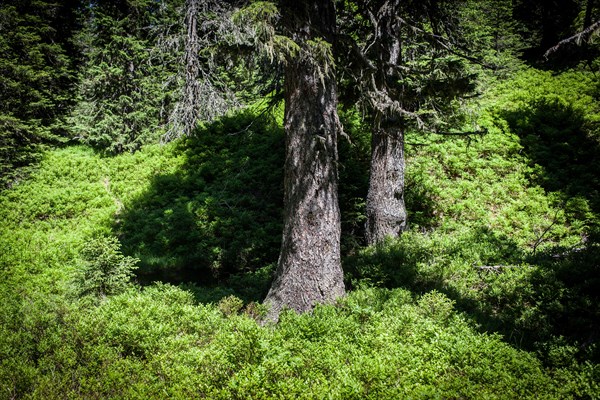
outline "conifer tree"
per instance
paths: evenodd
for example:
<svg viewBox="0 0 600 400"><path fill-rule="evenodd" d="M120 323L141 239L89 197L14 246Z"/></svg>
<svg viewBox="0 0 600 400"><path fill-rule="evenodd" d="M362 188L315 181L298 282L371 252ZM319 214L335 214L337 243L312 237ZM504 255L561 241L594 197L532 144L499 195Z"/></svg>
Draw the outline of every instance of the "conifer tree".
<svg viewBox="0 0 600 400"><path fill-rule="evenodd" d="M465 68L464 57L454 49L451 24L456 22L453 17L456 13L455 2L381 0L365 2L347 2L341 26L345 44L342 65L346 66L346 75L352 77L346 88L354 92L350 98L356 99L372 120L372 149L369 188L366 207L366 239L369 244L375 244L387 237L397 237L407 226L407 215L404 199L404 135L408 129L445 130L449 125L461 95L473 89L471 73ZM440 115L446 115L445 121L441 120Z"/></svg>
<svg viewBox="0 0 600 400"><path fill-rule="evenodd" d="M101 1L90 3L84 13L83 29L78 37L78 43L83 55L80 77L78 104L71 117L72 128L77 138L83 142L112 153L136 150L146 143L158 141L164 130L167 115L162 109L170 94L163 86L165 76L172 72L173 65L168 58L158 59L154 51L158 26L169 24L169 5L164 1L142 0L120 0L116 1Z"/></svg>
<svg viewBox="0 0 600 400"><path fill-rule="evenodd" d="M168 127L164 139L169 140L183 135L189 137L199 122L213 120L238 104L235 95L221 78L221 74L225 72L223 66L216 61L219 46L224 44L225 36L229 35L234 27L229 22L229 9L225 2L210 0L186 0L183 5L177 8L179 16L175 25L168 32L164 32L159 36L158 51L171 53L173 58L175 74L169 78L169 85L174 88L173 99L168 118Z"/></svg>
<svg viewBox="0 0 600 400"><path fill-rule="evenodd" d="M18 176L18 168L30 164L36 157L37 151L42 145L59 142L66 139L63 121L72 103L71 92L73 81L72 63L68 53L72 22L69 18L76 11L77 2L67 2L62 5L45 1L11 1L0 2L0 186L10 185Z"/></svg>
<svg viewBox="0 0 600 400"><path fill-rule="evenodd" d="M522 37L526 35L524 27L520 26L513 17L514 5L512 0L468 0L457 9L460 23L456 28L456 34L460 35L460 41L468 48L471 55L477 58L486 69L493 71L496 76L505 77L521 65L520 57L528 42Z"/></svg>
<svg viewBox="0 0 600 400"><path fill-rule="evenodd" d="M284 179L284 225L281 250L275 278L265 301L270 307L268 319L276 320L281 310L286 308L301 312L310 311L317 304L331 302L345 293L340 257L340 214L338 202L337 140L341 128L337 112L337 88L332 49L335 44L336 24L335 6L332 1L285 0L280 2L283 31L296 47L296 51L289 53L286 60L284 77L286 156Z"/></svg>

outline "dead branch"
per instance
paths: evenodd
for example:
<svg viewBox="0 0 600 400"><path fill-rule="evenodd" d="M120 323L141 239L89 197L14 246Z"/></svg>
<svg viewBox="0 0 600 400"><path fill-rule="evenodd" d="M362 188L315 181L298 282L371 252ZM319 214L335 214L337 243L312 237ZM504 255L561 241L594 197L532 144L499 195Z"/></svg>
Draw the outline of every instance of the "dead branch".
<svg viewBox="0 0 600 400"><path fill-rule="evenodd" d="M473 266L473 268L477 269L479 273L480 272L482 271L487 272L500 273L507 269L516 268L523 268L522 266L510 265L495 265L487 266L489 265L484 265L482 266Z"/></svg>
<svg viewBox="0 0 600 400"><path fill-rule="evenodd" d="M544 53L544 58L548 59L550 55L556 52L562 48L572 43L574 43L579 46L583 42L588 42L591 38L593 34L600 30L600 20L594 23L587 28L580 32L572 36L562 40L557 44L549 49Z"/></svg>

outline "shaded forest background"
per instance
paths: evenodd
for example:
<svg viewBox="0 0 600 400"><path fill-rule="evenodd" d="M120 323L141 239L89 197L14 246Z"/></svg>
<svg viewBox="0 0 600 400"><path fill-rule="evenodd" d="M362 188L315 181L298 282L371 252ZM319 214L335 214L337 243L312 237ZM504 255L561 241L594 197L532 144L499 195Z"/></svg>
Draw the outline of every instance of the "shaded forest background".
<svg viewBox="0 0 600 400"><path fill-rule="evenodd" d="M281 242L283 195L284 134L282 126L281 68L276 55L252 57L266 24L246 33L235 22L256 21L272 3L210 2L132 0L58 3L43 1L4 1L0 6L0 216L3 222L0 234L0 398L154 398L387 397L510 398L597 398L600 394L600 298L600 205L599 48L593 35L568 40L549 54L548 50L598 21L600 10L593 0L451 1L459 35L456 52L473 84L470 95L453 99L447 134L413 128L406 133L408 231L378 246L366 247L364 230L371 129L351 80L340 77L340 115L347 138L339 138L343 273L349 294L336 305L317 307L311 315L283 314L277 327L257 324L266 311L261 303L271 283ZM191 54L187 37L191 3L197 4L198 46ZM341 24L349 21L353 2L338 2ZM436 88L426 82L413 82L418 90ZM197 68L191 90L188 69ZM189 90L199 96L190 107Z"/></svg>

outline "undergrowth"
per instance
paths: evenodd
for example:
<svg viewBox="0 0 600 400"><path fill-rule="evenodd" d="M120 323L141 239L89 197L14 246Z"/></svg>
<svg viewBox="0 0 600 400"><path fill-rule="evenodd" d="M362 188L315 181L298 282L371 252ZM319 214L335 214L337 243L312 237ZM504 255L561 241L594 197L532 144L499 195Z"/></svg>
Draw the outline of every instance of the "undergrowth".
<svg viewBox="0 0 600 400"><path fill-rule="evenodd" d="M482 331L500 332L513 345L536 352L549 365L562 365L568 360L600 360L599 340L600 336L599 224L598 213L600 171L595 161L600 154L598 125L599 89L591 74L571 72L558 75L526 69L507 82L498 85L479 104L479 125L488 133L482 136L467 136L450 139L433 135L411 134L407 148L409 173L406 195L411 229L398 240L377 247L365 249L346 261L345 271L349 282L387 288L403 287L418 293L439 290L455 300L458 308L468 313Z"/></svg>
<svg viewBox="0 0 600 400"><path fill-rule="evenodd" d="M198 130L197 137L162 146L148 146L136 153L107 158L81 145L48 151L29 178L0 194L0 271L0 398L501 398L599 398L599 299L598 169L592 160L598 155L597 86L587 73L566 73L555 77L532 69L497 87L478 103L479 126L487 128L487 135L451 138L409 132L407 138L408 172L406 194L411 228L400 239L370 248L361 248L368 135L356 114L342 116L351 141L340 143L341 207L343 211L344 268L350 293L334 305L318 307L309 315L284 312L278 325L259 325L265 310L260 303L268 286L280 242L283 150L282 133L277 124L248 113L227 118Z"/></svg>
<svg viewBox="0 0 600 400"><path fill-rule="evenodd" d="M573 365L547 370L534 355L509 347L500 336L478 333L446 296L434 291L417 297L407 290L362 289L353 292L336 306L317 307L311 315L283 314L278 325L262 327L243 310L225 314L222 307L197 304L189 292L165 284L157 284L142 289L132 288L125 293L111 297L94 308L82 303L50 303L47 299L35 298L36 312L25 314L19 322L19 337L2 335L1 391L6 397L59 398L290 398L505 398L538 398L593 397L597 393L598 368L591 364ZM24 343L15 352L6 354L7 338ZM3 328L17 328L3 320Z"/></svg>

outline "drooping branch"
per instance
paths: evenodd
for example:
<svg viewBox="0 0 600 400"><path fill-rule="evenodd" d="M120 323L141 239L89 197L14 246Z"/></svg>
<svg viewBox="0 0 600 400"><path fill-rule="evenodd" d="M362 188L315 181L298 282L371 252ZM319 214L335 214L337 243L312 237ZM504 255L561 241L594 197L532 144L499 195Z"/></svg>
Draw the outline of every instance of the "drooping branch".
<svg viewBox="0 0 600 400"><path fill-rule="evenodd" d="M399 101L392 99L387 90L383 90L377 87L374 77L372 77L370 90L367 91L366 96L371 105L372 108L382 115L390 116L399 115L416 123L419 129L423 129L426 125L419 115L413 112L404 109Z"/></svg>
<svg viewBox="0 0 600 400"><path fill-rule="evenodd" d="M429 34L436 44L440 46L450 53L454 55L470 62L474 64L480 65L482 68L490 70L497 70L498 67L486 63L476 57L471 56L467 54L469 52L462 49L460 49L456 46L450 45L446 39L441 36L433 34Z"/></svg>
<svg viewBox="0 0 600 400"><path fill-rule="evenodd" d="M461 132L452 132L434 131L429 133L444 136L466 138L467 142L467 146L469 146L471 142L473 136L483 136L488 133L488 129L484 127L484 128L480 130ZM411 145L409 146L423 147L431 145L431 143L407 142L405 143Z"/></svg>
<svg viewBox="0 0 600 400"><path fill-rule="evenodd" d="M213 59L216 46L226 35L230 27L228 13L221 2L210 0L186 0L185 5L185 11L182 23L184 31L182 34L166 35L162 38L161 45L166 48L179 54L178 64L182 66L176 79L179 86L177 98L168 119L169 128L162 140L168 141L180 136L189 136L200 121L209 121L223 114L228 110L239 105L234 94L220 78Z"/></svg>
<svg viewBox="0 0 600 400"><path fill-rule="evenodd" d="M440 20L439 10L430 10L428 5L412 7L397 0L355 2L352 7L346 8L341 38L347 62L342 63L343 76L351 78L357 84L349 88L348 94L361 105L365 113L382 116L384 121L396 121L406 127L413 126L420 130L435 130L440 115L452 113L455 109L451 100L462 97L474 89L471 84L471 77L465 68L461 67L462 63L480 64L485 68L494 68L473 56L450 36L450 28L442 30L448 22ZM357 31L364 40L356 40ZM436 28L431 27L436 22Z"/></svg>

